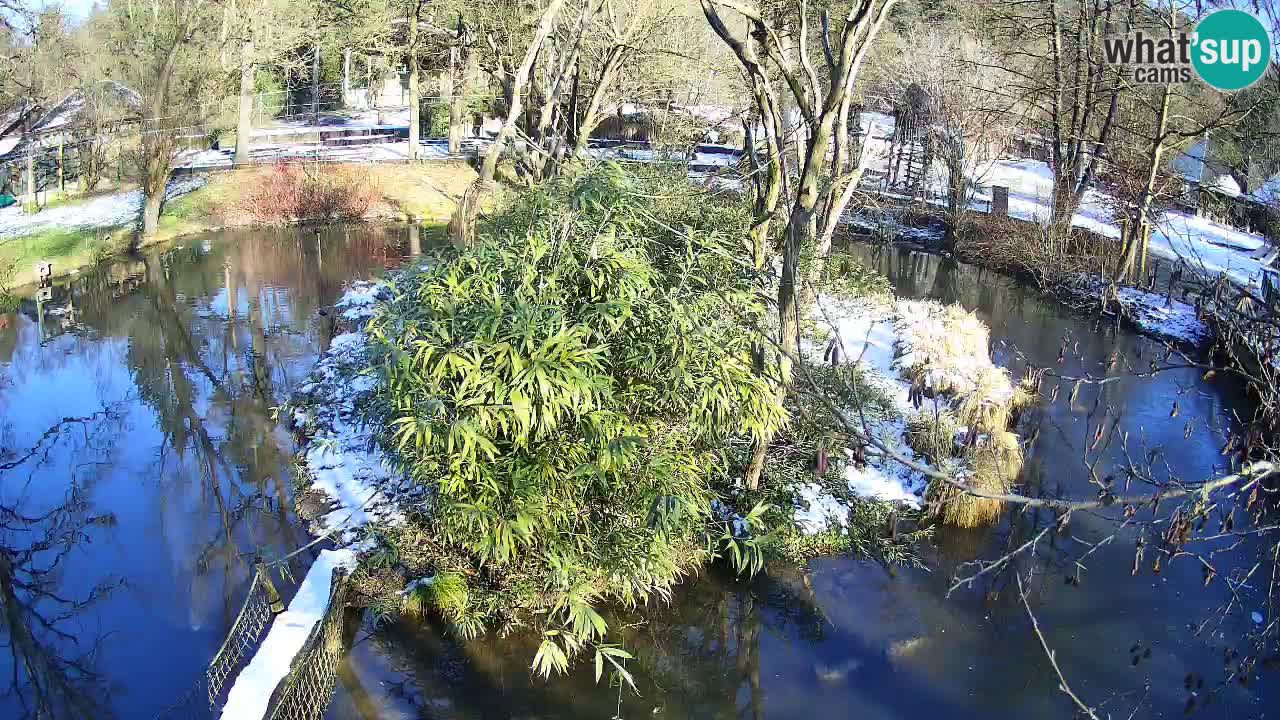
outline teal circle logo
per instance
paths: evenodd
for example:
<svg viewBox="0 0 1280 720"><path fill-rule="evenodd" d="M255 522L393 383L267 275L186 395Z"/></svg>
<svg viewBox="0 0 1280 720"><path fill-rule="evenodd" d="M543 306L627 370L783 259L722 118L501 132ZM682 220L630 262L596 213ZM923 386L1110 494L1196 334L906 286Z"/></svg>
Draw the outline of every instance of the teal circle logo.
<svg viewBox="0 0 1280 720"><path fill-rule="evenodd" d="M1198 22L1193 40L1192 64L1202 80L1215 89L1226 91L1235 91L1249 87L1261 78L1270 64L1272 49L1269 35L1263 23L1249 12L1225 8L1211 13Z"/></svg>

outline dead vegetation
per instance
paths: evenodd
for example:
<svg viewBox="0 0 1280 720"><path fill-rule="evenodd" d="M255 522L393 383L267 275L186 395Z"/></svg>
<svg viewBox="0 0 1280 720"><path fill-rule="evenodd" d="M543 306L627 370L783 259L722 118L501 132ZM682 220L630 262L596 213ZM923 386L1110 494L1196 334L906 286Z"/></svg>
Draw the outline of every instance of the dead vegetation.
<svg viewBox="0 0 1280 720"><path fill-rule="evenodd" d="M908 446L935 465L961 464L963 482L976 494L945 480L933 479L926 493L929 518L959 527L977 527L997 521L1003 508L1003 501L982 495L1004 495L1011 491L1023 465L1023 450L1018 436L1010 430L1020 413L1036 398L1035 378L1029 376L1015 386L1006 370L991 363L987 327L973 314L958 306L944 306L930 302L899 302L895 329L899 332L898 361L905 376L911 381L913 397L945 400L945 407L922 411L907 420L905 436Z"/></svg>
<svg viewBox="0 0 1280 720"><path fill-rule="evenodd" d="M1081 275L1106 275L1114 266L1118 245L1115 241L1079 228L1064 229L1059 227L1007 217L994 216L983 213L968 213L956 234L955 251L960 257L1017 277L1027 278L1044 290L1072 281Z"/></svg>
<svg viewBox="0 0 1280 720"><path fill-rule="evenodd" d="M356 166L322 166L318 164L280 164L244 171L244 191L234 200L234 209L257 224L282 224L301 220L324 221L364 218L372 213L381 199L379 178L367 168Z"/></svg>

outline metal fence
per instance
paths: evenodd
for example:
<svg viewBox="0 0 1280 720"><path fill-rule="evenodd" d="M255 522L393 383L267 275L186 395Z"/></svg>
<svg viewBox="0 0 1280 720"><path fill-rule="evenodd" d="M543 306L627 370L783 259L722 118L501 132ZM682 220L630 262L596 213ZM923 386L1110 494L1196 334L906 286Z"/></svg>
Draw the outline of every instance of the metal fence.
<svg viewBox="0 0 1280 720"><path fill-rule="evenodd" d="M338 567L332 576L329 602L325 614L317 624L294 660L290 672L279 689L267 714L269 720L318 720L323 717L331 699L336 685L336 669L345 651L344 622L349 584L346 571Z"/></svg>
<svg viewBox="0 0 1280 720"><path fill-rule="evenodd" d="M218 651L207 666L205 674L188 688L176 702L155 716L155 720L208 720L220 716L228 680L241 670L259 644L273 616L284 610L268 564L259 564L239 614ZM274 720L317 720L323 716L335 686L337 664L344 653L343 626L347 601L348 576L344 570L338 568L331 579L330 601L325 613L294 659L290 672L273 696L267 715Z"/></svg>

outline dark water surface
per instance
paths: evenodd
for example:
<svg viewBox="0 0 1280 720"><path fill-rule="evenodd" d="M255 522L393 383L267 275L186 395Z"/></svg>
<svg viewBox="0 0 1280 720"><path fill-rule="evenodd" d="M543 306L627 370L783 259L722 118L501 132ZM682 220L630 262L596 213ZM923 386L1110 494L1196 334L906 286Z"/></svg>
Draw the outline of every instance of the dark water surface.
<svg viewBox="0 0 1280 720"><path fill-rule="evenodd" d="M992 574L946 597L957 569L974 558L995 558L1033 537L1053 520L1046 514L1018 513L991 530L939 533L924 555L930 570L900 571L893 577L877 564L845 557L820 558L806 571L781 566L748 583L716 571L685 583L672 605L612 618L614 628L632 622L621 634L641 695L595 684L589 662L548 683L531 677L528 667L536 646L526 633L461 643L433 628L399 626L358 633L328 718L686 718L1069 718L1074 708L1060 690L1008 572ZM1246 537L1233 552L1215 556L1222 575L1206 588L1198 561L1182 557L1153 574L1150 552L1139 574L1132 576L1135 536L1124 532L1076 565L1090 547L1113 534L1114 522L1081 512L1065 534L1051 533L1021 570L1036 568L1029 599L1072 689L1106 717L1260 718L1280 714L1274 671L1262 670L1247 687L1229 679L1222 658L1253 626L1248 614L1262 608L1253 589L1266 587L1266 577L1255 577L1237 589L1242 602L1221 613L1235 596L1221 576L1241 578L1259 558L1267 569L1271 551ZM1091 498L1086 459L1104 476L1125 459L1118 440L1089 453L1098 421L1130 432L1129 452L1141 459L1151 450L1163 475L1197 478L1221 469L1220 450L1230 411L1247 411L1240 388L1189 370L1083 388L1073 403L1065 386L1057 402L1023 419L1022 434L1038 432L1021 479L1022 492ZM899 248L852 247L852 251L887 275L903 297L933 297L974 309L991 328L996 360L1019 375L1027 362L1072 374L1103 371L1114 349L1137 368L1145 368L1160 345L1074 314L997 275ZM1060 367L1055 362L1066 337L1069 356ZM1193 672L1194 697L1184 683ZM1180 414L1169 418L1176 399Z"/></svg>
<svg viewBox="0 0 1280 720"><path fill-rule="evenodd" d="M331 335L330 323L317 310L334 302L346 282L382 274L411 250L407 228L352 228L323 231L297 229L222 233L99 269L55 286L46 295L28 292L18 311L0 315L0 627L0 718L90 717L151 718L200 677L238 612L252 572L253 550L273 556L307 542L291 511L293 440L273 415L313 365ZM13 692L14 662L23 688ZM295 568L300 578L310 557L302 557Z"/></svg>

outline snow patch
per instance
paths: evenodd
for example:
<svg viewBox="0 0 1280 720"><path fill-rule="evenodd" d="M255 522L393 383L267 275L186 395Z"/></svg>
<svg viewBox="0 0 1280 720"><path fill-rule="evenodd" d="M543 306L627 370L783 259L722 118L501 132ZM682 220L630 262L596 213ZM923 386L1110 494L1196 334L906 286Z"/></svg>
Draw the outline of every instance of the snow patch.
<svg viewBox="0 0 1280 720"><path fill-rule="evenodd" d="M18 237L52 229L82 230L112 227L136 223L140 216L144 198L141 190L99 195L87 200L68 203L34 213L24 213L19 204L0 210L0 239ZM166 188L166 202L203 187L208 179L199 176L190 176L171 180Z"/></svg>
<svg viewBox="0 0 1280 720"><path fill-rule="evenodd" d="M881 391L889 401L891 412L885 417L865 417L871 432L896 455L922 466L927 463L905 443L906 419L920 409L913 403L909 373L921 374L925 385L938 390L934 398L921 401L943 407L950 403L945 396L970 394L981 389L985 401L1007 403L1014 391L1007 372L991 363L988 330L976 317L957 306L946 306L930 301L903 300L895 302L870 299L844 300L820 295L812 311L812 320L832 331L831 343L838 351L839 362L858 365L863 381ZM918 510L929 481L924 474L873 448L867 448L866 462L859 466L851 449L844 449L841 470L847 489L855 495L902 504ZM847 526L848 507L817 482L799 487L800 497L794 516L802 531L815 533ZM828 349L808 341L802 350L813 361ZM861 425L863 417L850 414L848 422Z"/></svg>
<svg viewBox="0 0 1280 720"><path fill-rule="evenodd" d="M332 504L332 509L320 518L321 531L338 531L344 541L349 542L357 536L360 529L373 522L400 524L404 519L397 502L401 495L413 490L393 461L378 445L371 428L364 423L362 411L378 389L379 378L368 372L368 339L360 328L336 336L300 390L293 416L294 425L308 437L299 455L312 480L311 487L322 492ZM373 313L376 304L387 297L387 285L359 281L354 284L334 306L351 327L361 328Z"/></svg>

